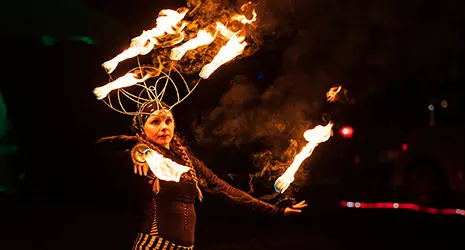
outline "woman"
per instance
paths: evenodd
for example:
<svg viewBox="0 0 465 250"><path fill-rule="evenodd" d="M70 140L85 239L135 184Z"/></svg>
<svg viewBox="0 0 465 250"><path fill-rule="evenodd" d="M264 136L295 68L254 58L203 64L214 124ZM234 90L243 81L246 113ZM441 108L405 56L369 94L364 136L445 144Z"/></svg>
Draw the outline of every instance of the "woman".
<svg viewBox="0 0 465 250"><path fill-rule="evenodd" d="M142 106L139 115L134 116L133 129L136 134L137 144L131 149L131 154L134 165L134 172L146 177L152 187L153 195L151 201L145 208L145 217L134 245L132 249L193 249L196 217L194 205L196 199L202 200L202 194L201 187L210 193L219 194L227 199L244 206L252 210L273 215L288 215L301 212L301 209L307 206L304 201L285 209L274 206L254 198L246 193L234 188L220 179L199 160L190 154L180 139L174 132L175 126L173 114L165 104L160 104L156 101L151 101ZM189 168L189 170L181 175L179 182L173 181L165 181L158 178L151 172L144 156L147 149L153 150L164 157Z"/></svg>

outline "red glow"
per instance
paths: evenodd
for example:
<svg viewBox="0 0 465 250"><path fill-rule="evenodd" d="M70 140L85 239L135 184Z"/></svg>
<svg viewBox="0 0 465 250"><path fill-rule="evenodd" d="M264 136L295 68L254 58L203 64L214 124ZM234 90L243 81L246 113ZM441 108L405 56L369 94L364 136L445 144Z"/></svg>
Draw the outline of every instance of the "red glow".
<svg viewBox="0 0 465 250"><path fill-rule="evenodd" d="M427 207L423 207L419 205L415 204L407 203L391 203L381 202L375 203L353 202L341 201L340 204L341 206L349 208L375 209L404 209L411 210L433 214L454 215L460 215L465 216L465 209L443 209Z"/></svg>
<svg viewBox="0 0 465 250"><path fill-rule="evenodd" d="M353 128L349 126L343 126L339 131L340 134L345 138L351 138L353 134Z"/></svg>
<svg viewBox="0 0 465 250"><path fill-rule="evenodd" d="M355 165L359 165L361 163L361 159L359 155L356 155L355 158Z"/></svg>
<svg viewBox="0 0 465 250"><path fill-rule="evenodd" d="M431 127L435 126L435 122L431 121L430 120L429 124Z"/></svg>
<svg viewBox="0 0 465 250"><path fill-rule="evenodd" d="M407 151L408 147L408 144L404 143L401 148L402 148L403 151Z"/></svg>

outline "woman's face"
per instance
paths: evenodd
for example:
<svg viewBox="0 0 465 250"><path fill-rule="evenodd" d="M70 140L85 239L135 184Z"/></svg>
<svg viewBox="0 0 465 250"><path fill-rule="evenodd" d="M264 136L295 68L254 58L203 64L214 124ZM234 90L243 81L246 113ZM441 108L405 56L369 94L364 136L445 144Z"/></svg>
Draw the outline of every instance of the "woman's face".
<svg viewBox="0 0 465 250"><path fill-rule="evenodd" d="M172 114L170 111L161 109L163 110L158 110L153 113L147 120L144 125L144 133L147 139L151 142L169 149L169 145L174 135L174 119Z"/></svg>

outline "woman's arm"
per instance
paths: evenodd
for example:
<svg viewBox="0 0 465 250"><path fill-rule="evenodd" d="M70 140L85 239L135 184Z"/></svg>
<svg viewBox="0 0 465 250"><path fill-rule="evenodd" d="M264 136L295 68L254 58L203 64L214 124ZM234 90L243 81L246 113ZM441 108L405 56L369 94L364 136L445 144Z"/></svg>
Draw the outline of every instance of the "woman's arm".
<svg viewBox="0 0 465 250"><path fill-rule="evenodd" d="M244 206L250 210L264 213L272 215L284 215L284 208L280 208L262 201L253 197L247 193L238 189L233 187L224 181L219 178L209 169L205 166L203 162L192 156L190 156L193 165L199 178L204 179L207 183L208 187L208 191L212 191L219 194L228 200L233 202Z"/></svg>

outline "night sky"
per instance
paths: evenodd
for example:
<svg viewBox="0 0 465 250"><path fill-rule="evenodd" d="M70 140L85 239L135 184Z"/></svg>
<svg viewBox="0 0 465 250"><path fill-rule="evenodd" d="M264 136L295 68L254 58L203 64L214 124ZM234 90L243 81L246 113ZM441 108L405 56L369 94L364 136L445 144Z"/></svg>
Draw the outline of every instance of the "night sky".
<svg viewBox="0 0 465 250"><path fill-rule="evenodd" d="M255 34L262 39L257 51L224 65L207 80L203 80L190 97L174 109L177 129L195 153L219 176L247 191L248 175L260 170L252 164L251 155L269 149L277 159L288 146L291 138L303 145L303 131L330 120L335 121L335 130L344 125L353 126L356 133L352 141L343 140L335 131L335 136L315 151L315 159L306 162L297 184L305 189L292 195L306 199L315 192L315 188L328 180L339 180L352 163L353 155L358 152L369 154L375 159L379 151L386 150L401 144L412 132L428 128L428 104L439 105L441 100L449 100L449 109L436 116L438 127L457 128L463 125L463 92L465 57L464 1L455 0L433 1L422 0L360 1L328 0L324 1L292 0L261 0L257 6L259 24ZM81 0L62 2L51 0L39 5L32 1L10 2L2 10L2 24L8 26L1 40L5 51L4 72L0 87L7 106L12 126L10 138L20 149L14 158L15 171L27 173L20 185L22 195L39 203L43 200L56 204L80 204L85 212L95 205L103 212L109 205L120 206L111 218L121 218L120 210L134 210L130 203L140 199L132 193L134 180L118 152L94 146L100 137L128 133L132 117L116 113L95 98L91 90L108 82L108 76L100 65L128 47L131 38L152 27L160 9L186 6L185 1L153 1L141 0L125 1ZM217 218L227 224L226 213L234 211L213 198L212 205L199 204L200 221ZM345 101L329 103L325 100L326 91L339 84L348 90ZM206 225L214 226L206 222L199 225L199 242L207 249ZM211 1L229 8L239 6L246 1ZM131 232L133 217L124 217L127 228L120 233ZM463 149L463 132L457 131L456 140L462 140L454 147ZM53 38L55 42L50 47L43 44L44 35ZM234 223L239 228L248 226L246 220ZM89 37L94 41L89 45L78 38ZM325 219L320 219L318 225L328 230ZM117 76L131 67L122 64ZM102 218L97 224L109 229ZM321 212L327 207L309 209ZM68 212L58 212L59 216L68 216ZM274 192L266 186L263 193ZM322 218L332 217L322 212ZM347 239L337 244L349 244ZM44 214L52 216L44 207Z"/></svg>

